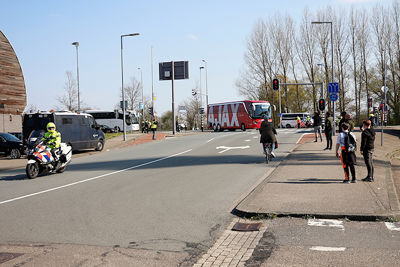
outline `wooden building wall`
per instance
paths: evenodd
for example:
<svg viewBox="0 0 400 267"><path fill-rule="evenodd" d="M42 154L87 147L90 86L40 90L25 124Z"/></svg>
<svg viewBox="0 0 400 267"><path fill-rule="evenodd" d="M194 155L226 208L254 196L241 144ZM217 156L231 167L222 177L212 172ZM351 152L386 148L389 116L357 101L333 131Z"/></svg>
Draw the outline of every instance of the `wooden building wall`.
<svg viewBox="0 0 400 267"><path fill-rule="evenodd" d="M17 57L13 48L4 34L0 30L0 114L17 115L21 115L24 110L26 106L26 89L23 75L22 70Z"/></svg>

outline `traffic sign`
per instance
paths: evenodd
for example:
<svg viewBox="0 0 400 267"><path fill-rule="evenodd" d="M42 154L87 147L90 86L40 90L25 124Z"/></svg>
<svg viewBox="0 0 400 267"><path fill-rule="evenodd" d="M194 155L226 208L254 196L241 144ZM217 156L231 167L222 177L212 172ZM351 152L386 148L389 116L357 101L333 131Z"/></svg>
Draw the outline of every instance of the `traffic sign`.
<svg viewBox="0 0 400 267"><path fill-rule="evenodd" d="M333 93L337 94L339 91L339 83L329 83L328 86L328 93L332 94ZM331 101L335 101L337 100L333 100Z"/></svg>
<svg viewBox="0 0 400 267"><path fill-rule="evenodd" d="M333 101L337 101L338 99L338 95L335 93L331 93L329 97L330 100Z"/></svg>

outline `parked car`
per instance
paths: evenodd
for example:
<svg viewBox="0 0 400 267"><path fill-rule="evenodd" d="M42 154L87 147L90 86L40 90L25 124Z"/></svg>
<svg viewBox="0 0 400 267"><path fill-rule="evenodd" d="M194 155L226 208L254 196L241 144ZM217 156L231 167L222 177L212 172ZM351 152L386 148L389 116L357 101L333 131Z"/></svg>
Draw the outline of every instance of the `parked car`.
<svg viewBox="0 0 400 267"><path fill-rule="evenodd" d="M21 157L22 154L24 154L24 147L22 141L13 135L8 133L0 133L0 152L13 159L17 159Z"/></svg>
<svg viewBox="0 0 400 267"><path fill-rule="evenodd" d="M119 131L113 128L108 127L110 126L104 125L100 125L100 129L105 133L113 133Z"/></svg>

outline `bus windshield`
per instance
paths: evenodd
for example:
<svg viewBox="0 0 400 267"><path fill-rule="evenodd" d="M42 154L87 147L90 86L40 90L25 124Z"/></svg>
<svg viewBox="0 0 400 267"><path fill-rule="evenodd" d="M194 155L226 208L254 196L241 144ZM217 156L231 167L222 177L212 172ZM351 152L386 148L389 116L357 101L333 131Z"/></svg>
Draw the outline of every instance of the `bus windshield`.
<svg viewBox="0 0 400 267"><path fill-rule="evenodd" d="M253 111L252 118L256 119L260 119L263 118L264 115L267 115L269 119L270 117L271 119L271 109L269 104L263 103L253 103Z"/></svg>

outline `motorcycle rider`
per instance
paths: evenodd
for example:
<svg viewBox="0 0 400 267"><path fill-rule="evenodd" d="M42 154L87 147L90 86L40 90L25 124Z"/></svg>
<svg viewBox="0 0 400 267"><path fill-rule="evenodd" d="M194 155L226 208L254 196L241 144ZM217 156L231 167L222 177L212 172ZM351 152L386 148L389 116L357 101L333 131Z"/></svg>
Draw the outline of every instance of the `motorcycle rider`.
<svg viewBox="0 0 400 267"><path fill-rule="evenodd" d="M46 127L47 129L47 131L42 139L48 146L50 149L51 147L51 152L56 162L58 159L57 151L60 149L61 138L61 134L60 133L56 131L56 127L54 123L53 122L49 122Z"/></svg>
<svg viewBox="0 0 400 267"><path fill-rule="evenodd" d="M271 145L271 153L272 157L275 157L274 150L275 146L277 146L277 141L275 135L277 134L276 130L273 126L272 122L270 122L267 115L264 115L264 119L260 126L259 131L261 135L260 139L260 143L262 143L264 152L265 155L266 153L266 149L265 144L270 143Z"/></svg>

